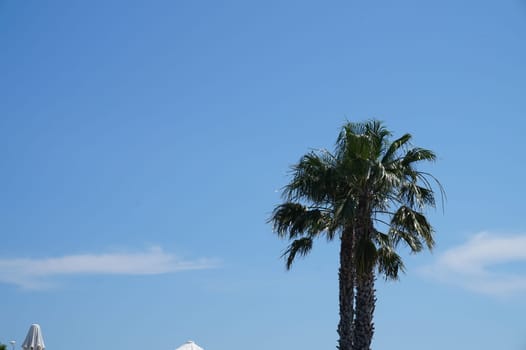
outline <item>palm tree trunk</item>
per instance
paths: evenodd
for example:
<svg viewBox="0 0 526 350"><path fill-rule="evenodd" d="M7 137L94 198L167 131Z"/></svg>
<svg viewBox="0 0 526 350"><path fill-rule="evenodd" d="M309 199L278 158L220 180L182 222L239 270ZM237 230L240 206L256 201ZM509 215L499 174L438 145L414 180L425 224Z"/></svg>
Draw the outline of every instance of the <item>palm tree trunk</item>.
<svg viewBox="0 0 526 350"><path fill-rule="evenodd" d="M355 253L358 257L356 263L360 265L355 274L356 293L353 344L353 350L370 350L372 340L374 331L373 315L376 301L374 284L375 280L375 260L376 248L371 240L371 236L374 229L367 199L361 199L358 209L359 213L357 221L355 225L356 230L355 235L356 244L361 251Z"/></svg>
<svg viewBox="0 0 526 350"><path fill-rule="evenodd" d="M341 237L340 256L339 281L339 309L340 319L338 327L339 341L338 350L352 350L353 332L354 306L354 268L353 263L354 233L352 228L346 228L343 232Z"/></svg>
<svg viewBox="0 0 526 350"><path fill-rule="evenodd" d="M374 332L373 315L376 301L374 284L375 278L374 269L372 268L358 278L356 282L357 286L356 291L356 311L354 323L354 329L353 350L370 350L370 347Z"/></svg>

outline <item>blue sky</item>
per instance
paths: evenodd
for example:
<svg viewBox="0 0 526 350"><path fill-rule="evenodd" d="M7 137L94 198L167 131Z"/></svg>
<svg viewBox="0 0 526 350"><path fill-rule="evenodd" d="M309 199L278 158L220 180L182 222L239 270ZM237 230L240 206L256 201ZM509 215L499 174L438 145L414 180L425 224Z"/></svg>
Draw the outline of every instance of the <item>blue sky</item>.
<svg viewBox="0 0 526 350"><path fill-rule="evenodd" d="M47 347L52 350L139 347L157 350L171 350L191 338L207 350L236 349L336 348L338 245L319 241L311 255L286 272L280 255L287 243L277 240L266 222L274 206L280 202L279 190L287 181L287 169L311 148L332 148L340 126L347 120L381 119L396 134L413 133L415 144L435 150L440 160L429 169L444 183L448 197L444 210L428 212L436 230L437 247L432 254L404 255L408 271L397 284L379 281L374 349L525 349L526 229L523 218L526 82L526 4L521 1L290 1L0 1L0 6L0 147L2 158L0 165L0 301L0 342L22 341L31 323L41 323Z"/></svg>

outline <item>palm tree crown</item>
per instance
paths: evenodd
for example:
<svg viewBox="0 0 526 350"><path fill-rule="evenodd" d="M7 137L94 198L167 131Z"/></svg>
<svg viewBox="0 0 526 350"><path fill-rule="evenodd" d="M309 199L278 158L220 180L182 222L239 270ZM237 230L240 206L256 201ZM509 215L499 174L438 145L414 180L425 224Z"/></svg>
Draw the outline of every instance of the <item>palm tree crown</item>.
<svg viewBox="0 0 526 350"><path fill-rule="evenodd" d="M429 250L434 246L433 230L424 213L425 207L435 207L435 193L431 183L436 183L443 196L443 189L433 176L416 168L421 161L433 161L437 158L432 151L410 146L411 134L405 134L392 142L388 139L393 135L380 122L374 120L363 123L348 123L343 126L337 139L335 151L319 150L305 154L292 168L291 182L283 188L284 202L275 208L270 220L277 235L291 241L284 253L287 269L291 268L295 258L309 253L316 238L323 237L330 241L337 237L341 240L340 255L340 324L338 328L340 350L369 349L373 331L372 316L374 308L374 269L389 279L397 279L404 266L395 248L401 243L405 243L412 252L419 252L426 246Z"/></svg>

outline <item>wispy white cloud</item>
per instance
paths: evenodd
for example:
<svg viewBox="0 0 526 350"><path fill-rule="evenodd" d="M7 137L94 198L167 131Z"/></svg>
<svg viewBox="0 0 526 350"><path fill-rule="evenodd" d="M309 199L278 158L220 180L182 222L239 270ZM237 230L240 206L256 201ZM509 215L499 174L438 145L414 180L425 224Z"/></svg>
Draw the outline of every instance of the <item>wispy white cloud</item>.
<svg viewBox="0 0 526 350"><path fill-rule="evenodd" d="M485 232L475 235L464 244L449 249L439 256L433 264L423 268L422 272L427 276L436 280L456 285L480 293L496 296L509 296L526 292L526 269L521 273L517 272L521 264L526 263L526 234L516 235L499 235Z"/></svg>
<svg viewBox="0 0 526 350"><path fill-rule="evenodd" d="M86 274L99 275L103 274L122 275L152 275L172 273L181 271L207 269L217 267L217 262L205 259L197 260L183 260L172 254L164 252L160 247L154 247L146 251L135 253L82 254L40 259L17 258L11 259L0 259L0 282L14 284L27 289L39 289L48 287L52 285L52 278L61 275L75 275Z"/></svg>

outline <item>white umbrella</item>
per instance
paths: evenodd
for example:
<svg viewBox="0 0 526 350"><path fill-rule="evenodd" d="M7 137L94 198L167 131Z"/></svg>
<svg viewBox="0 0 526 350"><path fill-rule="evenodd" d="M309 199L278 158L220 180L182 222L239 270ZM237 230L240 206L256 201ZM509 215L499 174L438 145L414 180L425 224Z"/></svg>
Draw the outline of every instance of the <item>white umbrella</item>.
<svg viewBox="0 0 526 350"><path fill-rule="evenodd" d="M45 345L43 339L41 330L39 325L37 324L32 324L22 345L22 349L27 350L43 350L45 349Z"/></svg>
<svg viewBox="0 0 526 350"><path fill-rule="evenodd" d="M177 350L203 350L203 348L202 348L192 341L190 340L188 341L176 349Z"/></svg>

